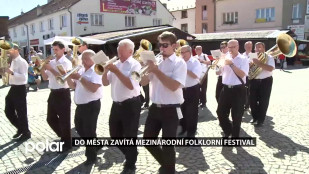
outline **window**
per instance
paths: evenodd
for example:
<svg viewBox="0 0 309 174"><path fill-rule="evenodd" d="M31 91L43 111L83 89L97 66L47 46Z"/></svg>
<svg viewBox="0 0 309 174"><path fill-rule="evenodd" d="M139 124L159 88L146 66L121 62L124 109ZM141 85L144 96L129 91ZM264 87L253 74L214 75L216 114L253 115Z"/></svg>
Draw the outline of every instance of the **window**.
<svg viewBox="0 0 309 174"><path fill-rule="evenodd" d="M53 30L54 28L54 24L53 19L49 19L48 22L48 28L49 30Z"/></svg>
<svg viewBox="0 0 309 174"><path fill-rule="evenodd" d="M103 14L91 14L91 25L94 26L103 26Z"/></svg>
<svg viewBox="0 0 309 174"><path fill-rule="evenodd" d="M156 19L153 19L153 25L156 26L161 25L162 24L162 20L158 18L154 18Z"/></svg>
<svg viewBox="0 0 309 174"><path fill-rule="evenodd" d="M135 21L135 16L125 16L125 26L128 27L134 27L136 22Z"/></svg>
<svg viewBox="0 0 309 174"><path fill-rule="evenodd" d="M60 26L61 28L66 27L67 27L67 16L65 15L61 15L60 18Z"/></svg>
<svg viewBox="0 0 309 174"><path fill-rule="evenodd" d="M301 4L299 3L297 4L293 4L292 20L293 19L300 19L301 17Z"/></svg>
<svg viewBox="0 0 309 174"><path fill-rule="evenodd" d="M206 23L202 23L202 33L207 33L207 24Z"/></svg>
<svg viewBox="0 0 309 174"><path fill-rule="evenodd" d="M44 22L42 20L40 23L40 31L43 32L44 32Z"/></svg>
<svg viewBox="0 0 309 174"><path fill-rule="evenodd" d="M17 37L16 28L13 28L13 31L14 37Z"/></svg>
<svg viewBox="0 0 309 174"><path fill-rule="evenodd" d="M35 24L31 24L30 28L31 30L31 34L34 34L35 32Z"/></svg>
<svg viewBox="0 0 309 174"><path fill-rule="evenodd" d="M188 32L188 24L181 24L181 30L185 32Z"/></svg>
<svg viewBox="0 0 309 174"><path fill-rule="evenodd" d="M223 24L237 24L238 22L238 12L230 12L226 13L223 13Z"/></svg>
<svg viewBox="0 0 309 174"><path fill-rule="evenodd" d="M267 22L275 21L275 8L264 8L260 9L257 9L256 12L256 23L260 23Z"/></svg>
<svg viewBox="0 0 309 174"><path fill-rule="evenodd" d="M207 20L207 6L202 6L202 20Z"/></svg>
<svg viewBox="0 0 309 174"><path fill-rule="evenodd" d="M183 19L184 18L188 18L187 14L187 10L183 10L185 11L181 11L181 18Z"/></svg>
<svg viewBox="0 0 309 174"><path fill-rule="evenodd" d="M21 29L22 36L25 36L26 35L26 31L24 26L22 26Z"/></svg>

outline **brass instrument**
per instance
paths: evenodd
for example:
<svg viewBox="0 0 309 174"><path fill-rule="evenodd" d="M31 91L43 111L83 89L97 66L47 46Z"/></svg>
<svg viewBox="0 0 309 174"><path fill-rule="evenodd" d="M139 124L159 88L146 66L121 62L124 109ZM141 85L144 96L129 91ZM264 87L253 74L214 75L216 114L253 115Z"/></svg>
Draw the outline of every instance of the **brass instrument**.
<svg viewBox="0 0 309 174"><path fill-rule="evenodd" d="M80 70L83 66L81 65L79 65L77 66L71 70L67 73L61 76L56 77L56 81L60 84L64 84L67 79L71 74Z"/></svg>
<svg viewBox="0 0 309 174"><path fill-rule="evenodd" d="M225 65L226 55L227 54L221 54L221 57L216 59L216 61L215 59L211 65L210 64L209 70L210 68L217 71L222 67Z"/></svg>
<svg viewBox="0 0 309 174"><path fill-rule="evenodd" d="M33 70L36 75L40 75L42 73L40 72L44 65L49 63L49 62L52 58L52 56L47 57L45 60L42 61L41 59L36 59L36 61L39 61L39 65L34 67L33 66Z"/></svg>
<svg viewBox="0 0 309 174"><path fill-rule="evenodd" d="M290 36L286 34L280 34L276 39L276 45L264 53L258 53L258 60L265 64L267 61L268 55L275 57L281 54L285 55L287 57L292 57L296 54L297 50L296 44L293 38ZM253 79L259 75L262 71L262 68L253 63L250 67L248 77L249 80Z"/></svg>
<svg viewBox="0 0 309 174"><path fill-rule="evenodd" d="M148 65L145 65L141 70L137 72L138 71L133 71L131 74L132 79L136 80L136 81L140 82L142 78L146 73L148 68ZM160 53L158 53L155 57L156 59L163 54L162 53L161 51ZM157 65L159 65L163 60L164 59L159 59L159 62L158 60Z"/></svg>
<svg viewBox="0 0 309 174"><path fill-rule="evenodd" d="M143 51L148 50L146 51L151 51L152 49L152 45L148 40L144 39L143 38L140 42L140 45L138 50L136 50L133 56L133 59L134 57L137 61L142 62L141 58L140 57L140 53Z"/></svg>
<svg viewBox="0 0 309 174"><path fill-rule="evenodd" d="M177 57L178 55L178 58L181 54L181 47L185 45L189 45L189 44L186 40L182 39L178 39L176 43L177 45L176 51L175 52Z"/></svg>
<svg viewBox="0 0 309 174"><path fill-rule="evenodd" d="M77 52L80 45L81 46L83 44L83 40L80 38L74 37L71 42L73 43L73 54L72 63L73 67L75 67L79 65L80 63L79 61Z"/></svg>
<svg viewBox="0 0 309 174"><path fill-rule="evenodd" d="M95 71L98 75L102 75L106 66L115 62L119 59L117 58L119 57L115 56L113 58L103 63L99 64L95 64L94 71L95 69Z"/></svg>
<svg viewBox="0 0 309 174"><path fill-rule="evenodd" d="M5 69L9 67L7 52L9 50L13 47L13 43L9 41L3 40L1 40L0 43L1 52L0 61L0 71L1 69L0 73L2 76L3 85L8 85L9 81L9 74L5 72Z"/></svg>

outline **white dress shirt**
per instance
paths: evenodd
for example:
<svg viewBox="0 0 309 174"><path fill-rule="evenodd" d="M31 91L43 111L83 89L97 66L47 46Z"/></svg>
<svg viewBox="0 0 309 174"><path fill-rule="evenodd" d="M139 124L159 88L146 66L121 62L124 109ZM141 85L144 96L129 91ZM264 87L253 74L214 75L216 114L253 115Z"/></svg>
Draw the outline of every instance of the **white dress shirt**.
<svg viewBox="0 0 309 174"><path fill-rule="evenodd" d="M257 76L255 79L264 79L269 77L272 76L272 71L270 71L262 70L260 74L258 75ZM275 62L273 57L269 55L268 55L266 64L271 66L275 68Z"/></svg>
<svg viewBox="0 0 309 174"><path fill-rule="evenodd" d="M229 65L224 65L221 70L222 72L222 83L225 85L238 85L242 84L240 80L238 78L235 73ZM239 52L238 55L234 58L230 57L232 56L231 54L227 55L226 59L231 59L234 65L235 66L241 70L247 75L242 78L242 79L245 84L246 82L246 76L248 75L249 67L248 59L247 59L242 55Z"/></svg>
<svg viewBox="0 0 309 174"><path fill-rule="evenodd" d="M134 70L138 72L141 68L141 67L140 63L131 56L126 61L122 62L119 59L115 64L115 65L121 72L124 76L129 77L133 86L133 90L128 89L119 79L114 73L110 72L108 72L107 77L111 85L111 94L113 101L117 102L121 102L131 98L136 97L140 95L140 87L139 82L131 78L131 74Z"/></svg>
<svg viewBox="0 0 309 174"><path fill-rule="evenodd" d="M199 60L210 61L210 60L207 55L208 54L201 53L201 55L200 56L196 55L194 56ZM200 63L202 66L202 72L206 72L208 68L208 65L204 64L205 63Z"/></svg>
<svg viewBox="0 0 309 174"><path fill-rule="evenodd" d="M158 67L160 71L161 71L167 76L179 82L181 85L176 91L172 91L163 85L159 79L158 80L157 76L152 73L151 72L149 76L150 82L150 98L153 103L158 104L181 104L184 102L183 93L182 89L185 85L187 73L187 67L185 61L181 58L177 57L175 53L174 54L162 61Z"/></svg>
<svg viewBox="0 0 309 174"><path fill-rule="evenodd" d="M247 54L245 51L242 55L246 58L249 59L249 55L251 52Z"/></svg>
<svg viewBox="0 0 309 174"><path fill-rule="evenodd" d="M199 83L200 80L199 79L201 75L202 71L202 66L200 62L196 58L192 57L186 62L187 66L187 70L188 70L194 73L198 78L193 78L187 74L185 86L185 88L194 86Z"/></svg>
<svg viewBox="0 0 309 174"><path fill-rule="evenodd" d="M75 80L76 85L74 97L74 100L76 104L84 104L88 103L92 101L95 101L102 98L103 94L102 77L102 75L97 75L99 74L95 73L94 68L95 65L91 66L86 72L84 67L78 72L84 79L95 84L97 84L101 85L97 90L95 93L91 92L83 86L81 82L79 80Z"/></svg>
<svg viewBox="0 0 309 174"><path fill-rule="evenodd" d="M28 78L28 64L26 60L24 59L19 55L19 56L12 60L10 68L11 71L13 71L14 75L9 74L9 84L14 85L23 85L27 84Z"/></svg>
<svg viewBox="0 0 309 174"><path fill-rule="evenodd" d="M50 61L49 63L53 69L57 71L59 73L57 66L57 65L61 64L66 72L67 72L72 69L72 65L71 61L69 61L64 55L58 60L58 62L56 58ZM48 87L51 89L69 88L69 87L66 81L64 84L60 84L58 83L53 73L48 70L46 70L46 74L48 75L49 85Z"/></svg>

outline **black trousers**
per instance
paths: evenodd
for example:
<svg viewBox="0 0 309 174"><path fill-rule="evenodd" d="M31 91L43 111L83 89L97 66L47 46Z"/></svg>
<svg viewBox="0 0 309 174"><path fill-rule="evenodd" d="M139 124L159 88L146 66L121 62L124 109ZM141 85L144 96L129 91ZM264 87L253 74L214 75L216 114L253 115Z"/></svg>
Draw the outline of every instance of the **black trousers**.
<svg viewBox="0 0 309 174"><path fill-rule="evenodd" d="M247 75L246 80L246 85L245 83L246 91L246 95L245 106L244 106L246 109L249 108L250 104L249 100L250 94L250 85L249 80Z"/></svg>
<svg viewBox="0 0 309 174"><path fill-rule="evenodd" d="M135 97L124 101L120 103L114 102L112 105L109 121L109 129L111 138L122 138L126 137L131 138L135 138L137 137L141 108L141 104L140 97ZM137 147L135 146L126 147L124 146L118 146L118 147L122 152L125 156L126 160L126 165L129 167L133 167L135 164L137 160L137 154L138 156Z"/></svg>
<svg viewBox="0 0 309 174"><path fill-rule="evenodd" d="M228 88L225 84L223 88L222 88L219 100L217 111L218 119L219 119L220 125L226 137L232 134L232 137L239 137L240 128L242 119L243 111L244 113L245 92L245 86L243 85L239 85L236 87L232 88ZM229 119L229 115L231 109L232 120L232 124Z"/></svg>
<svg viewBox="0 0 309 174"><path fill-rule="evenodd" d="M145 86L143 86L143 88L145 95L144 99L145 105L147 105L148 107L149 103L149 84Z"/></svg>
<svg viewBox="0 0 309 174"><path fill-rule="evenodd" d="M157 138L160 131L162 128L162 138L174 138L176 137L178 122L178 117L176 109L176 107L166 107L160 108L154 105L150 105L149 111L145 126L144 134L144 138ZM176 154L174 146L146 146L145 148L149 151L158 162L164 169L165 173L170 174L176 173L175 172Z"/></svg>
<svg viewBox="0 0 309 174"><path fill-rule="evenodd" d="M26 98L27 94L25 85L12 85L5 99L5 113L8 119L11 123L11 124L17 128L17 132L20 133L25 133L29 132L28 122L27 113L27 103Z"/></svg>
<svg viewBox="0 0 309 174"><path fill-rule="evenodd" d="M65 142L64 143L64 148L69 148L72 146L71 139L71 108L70 110L71 104L71 100L70 89L66 88L68 89L63 89L51 90L51 92L48 99L47 121L49 125L57 135L59 137L61 137L61 141Z"/></svg>
<svg viewBox="0 0 309 174"><path fill-rule="evenodd" d="M216 95L215 95L217 102L219 102L219 98L221 93L221 91L223 87L222 80L222 76L218 76L218 79L216 87Z"/></svg>
<svg viewBox="0 0 309 174"><path fill-rule="evenodd" d="M258 123L263 123L265 119L267 110L269 105L269 101L271 93L273 78L271 77L267 77L269 78L261 79L263 80L257 79L250 80L250 100L251 114L253 118L254 119L258 121Z"/></svg>
<svg viewBox="0 0 309 174"><path fill-rule="evenodd" d="M200 95L199 93L200 97L200 103L202 104L206 104L207 100L206 95L207 90L208 78L208 74L207 74L204 81L203 82L200 86Z"/></svg>
<svg viewBox="0 0 309 174"><path fill-rule="evenodd" d="M99 112L100 112L101 104L100 100L95 100L97 101L92 101L86 104L78 104L75 113L75 120L74 120L77 133L82 137L87 137L92 138L97 136L96 133L97 123ZM96 159L96 149L98 148L91 146L86 146L86 150L85 154L87 158L91 160Z"/></svg>
<svg viewBox="0 0 309 174"><path fill-rule="evenodd" d="M180 120L180 125L182 126L183 130L187 131L187 137L195 137L196 129L197 131L198 113L198 108L199 98L200 86L198 83L197 85L187 88L183 88L184 103L181 106L182 113L183 115L183 119Z"/></svg>

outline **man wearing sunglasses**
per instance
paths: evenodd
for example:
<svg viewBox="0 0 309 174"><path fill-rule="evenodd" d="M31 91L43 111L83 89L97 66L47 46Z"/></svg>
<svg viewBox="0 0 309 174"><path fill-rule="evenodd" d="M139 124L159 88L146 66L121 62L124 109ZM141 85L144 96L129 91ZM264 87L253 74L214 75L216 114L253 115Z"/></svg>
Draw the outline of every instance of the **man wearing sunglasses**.
<svg viewBox="0 0 309 174"><path fill-rule="evenodd" d="M149 109L149 113L146 121L144 133L144 138L157 138L160 131L162 128L162 138L175 138L177 130L178 122L182 117L180 106L184 101L182 87L185 86L187 70L187 66L183 59L176 56L174 51L176 47L176 37L173 33L165 31L158 38L160 50L162 52L163 60L159 65L155 65L152 61L148 61L149 68L148 69L149 75L143 77L141 83L143 86L148 84L150 81L150 86L151 90L150 97L152 104ZM174 146L146 146L146 149L151 153L161 166L159 170L159 174L171 174L175 173L175 169L176 155Z"/></svg>

